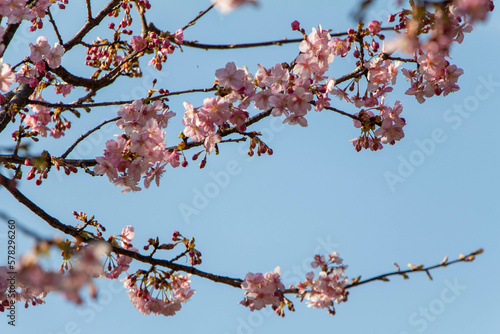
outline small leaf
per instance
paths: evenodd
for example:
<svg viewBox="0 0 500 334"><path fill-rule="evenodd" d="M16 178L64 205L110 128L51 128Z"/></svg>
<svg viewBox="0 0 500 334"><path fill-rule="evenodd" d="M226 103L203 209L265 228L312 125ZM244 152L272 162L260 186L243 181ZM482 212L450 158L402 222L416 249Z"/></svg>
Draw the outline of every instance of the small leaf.
<svg viewBox="0 0 500 334"><path fill-rule="evenodd" d="M448 256L445 256L441 263L440 264L442 265L446 264L448 260Z"/></svg>

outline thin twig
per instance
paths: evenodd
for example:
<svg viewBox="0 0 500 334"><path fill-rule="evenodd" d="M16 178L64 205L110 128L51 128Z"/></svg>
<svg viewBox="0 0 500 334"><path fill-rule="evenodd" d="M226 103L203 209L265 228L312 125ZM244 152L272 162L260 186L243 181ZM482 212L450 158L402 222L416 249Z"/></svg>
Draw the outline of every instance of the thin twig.
<svg viewBox="0 0 500 334"><path fill-rule="evenodd" d="M121 3L121 0L111 0L94 18L88 19L82 28L78 31L76 35L63 45L66 51L68 51L76 45L80 43L84 36L86 36L88 32L100 24L103 19Z"/></svg>
<svg viewBox="0 0 500 334"><path fill-rule="evenodd" d="M361 281L354 282L350 284L345 287L346 289L365 284L374 281L382 280L383 281L388 281L387 277L399 275L404 277L408 274L416 272L426 272L430 278L429 271L442 267L446 267L453 264L460 262L469 262L473 260L476 255L483 253L483 249L479 249L465 256L462 256L456 260L443 262L439 264L434 265L427 267L422 267L424 266L413 268L415 269L410 269L402 271L397 271L384 274L380 275Z"/></svg>
<svg viewBox="0 0 500 334"><path fill-rule="evenodd" d="M80 136L66 151L62 156L61 154L61 158L65 159L79 143L91 134L99 129L106 124L116 121L120 119L120 117L115 117L115 118L105 121L100 124L96 127L90 130L86 133Z"/></svg>
<svg viewBox="0 0 500 334"><path fill-rule="evenodd" d="M177 271L180 271L208 279L212 281L229 285L237 288L241 288L242 279L216 275L199 270L191 266L182 265L165 260L157 259L135 252L112 245L108 243L114 253L127 256L141 262L164 267ZM89 238L88 234L79 230L72 226L61 223L59 220L51 216L20 192L11 180L0 174L0 184L7 190L21 203L34 213L45 221L54 228L85 242L90 244L98 242L106 242L101 240L97 240Z"/></svg>
<svg viewBox="0 0 500 334"><path fill-rule="evenodd" d="M280 46L286 44L302 42L305 38L300 38L292 39L282 38L284 39L271 41L250 43L232 44L207 44L199 43L196 41L184 41L183 46L203 49L207 50L212 49L216 50L231 49L250 48L276 45ZM331 37L341 37L349 34L346 32L336 33L330 34ZM394 30L394 27L385 27L380 30Z"/></svg>
<svg viewBox="0 0 500 334"><path fill-rule="evenodd" d="M191 266L182 265L165 260L158 259L112 245L108 243L114 253L130 257L140 262L184 272L237 288L241 289L242 279L216 275L199 270ZM98 242L106 242L102 240L97 240L89 237L89 234L72 226L63 224L57 219L51 216L30 200L18 190L13 181L0 174L0 184L4 187L20 202L54 228L74 237L86 243L91 244ZM402 271L398 271L381 275L362 281L358 281L344 287L347 289L374 281L379 280L387 281L387 277L397 275L404 276L411 273L424 271L427 272L440 267L445 267L454 263L472 261L476 255L480 254L484 251L481 249L451 262L442 262L436 265L424 268L423 266L408 270ZM283 293L298 293L298 289L288 289Z"/></svg>
<svg viewBox="0 0 500 334"><path fill-rule="evenodd" d="M214 4L213 4L206 9L207 10L202 11L192 20L182 28L183 32L185 30L196 23L197 20L199 19L214 7Z"/></svg>
<svg viewBox="0 0 500 334"><path fill-rule="evenodd" d="M49 7L48 9L47 7L47 13L49 17L49 21L52 25L56 35L59 43L61 46L64 45L63 41L58 28L54 20Z"/></svg>
<svg viewBox="0 0 500 334"><path fill-rule="evenodd" d="M91 0L86 0L87 17L87 21L89 22L93 19L92 14L91 4Z"/></svg>
<svg viewBox="0 0 500 334"><path fill-rule="evenodd" d="M28 100L28 104L39 105L51 108L84 108L101 107L115 105L120 105L129 104L135 101L134 100L116 101L105 102L85 103L71 103L67 104L57 103L49 103L44 101L32 100ZM160 100L166 97L171 96L187 94L194 93L205 93L218 90L214 87L209 88L193 89L166 93L155 96L148 99L149 101L153 101Z"/></svg>
<svg viewBox="0 0 500 334"><path fill-rule="evenodd" d="M146 37L148 33L148 26L144 11L141 11L141 8L137 2L138 1L133 1L133 3L139 15L140 20L141 24L141 35L142 37Z"/></svg>
<svg viewBox="0 0 500 334"><path fill-rule="evenodd" d="M15 220L16 231L18 230L23 233L33 238L38 242L44 241L48 241L49 239L43 237L26 227L22 224L18 222L20 221ZM4 220L7 223L12 220L14 220L13 218L2 212L0 212L0 219Z"/></svg>

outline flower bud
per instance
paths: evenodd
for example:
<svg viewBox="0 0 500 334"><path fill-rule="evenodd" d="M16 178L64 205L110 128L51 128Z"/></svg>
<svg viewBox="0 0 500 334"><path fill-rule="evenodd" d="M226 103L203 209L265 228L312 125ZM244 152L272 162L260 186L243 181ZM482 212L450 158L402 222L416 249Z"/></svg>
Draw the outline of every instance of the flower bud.
<svg viewBox="0 0 500 334"><path fill-rule="evenodd" d="M296 20L291 23L292 30L296 31L300 30L300 23Z"/></svg>

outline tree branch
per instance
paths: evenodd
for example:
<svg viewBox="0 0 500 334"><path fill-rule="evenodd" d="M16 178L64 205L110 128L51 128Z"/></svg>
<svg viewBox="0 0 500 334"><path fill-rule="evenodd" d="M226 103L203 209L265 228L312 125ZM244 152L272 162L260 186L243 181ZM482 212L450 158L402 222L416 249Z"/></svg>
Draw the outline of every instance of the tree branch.
<svg viewBox="0 0 500 334"><path fill-rule="evenodd" d="M101 240L93 239L86 233L72 226L63 224L57 219L51 216L21 193L15 185L15 181L10 180L0 173L0 184L6 189L21 203L54 228L74 237L77 239L89 244L107 241ZM129 250L114 246L108 243L113 251L117 254L127 256L141 262L157 266L161 266L172 270L186 272L218 283L222 283L233 287L241 289L242 279L216 275L199 270L191 266L182 265L165 260L153 258ZM371 282L380 280L384 281L388 281L387 277L398 275L407 278L407 275L417 272L426 272L431 280L430 271L441 267L445 267L460 262L469 262L474 260L475 256L480 254L484 251L481 248L465 256L462 256L458 259L448 262L446 257L440 264L427 267L422 265L408 270L401 271L398 266L398 271L380 275L363 281L359 281L359 277L350 284L345 287L345 289L351 288ZM298 289L288 289L283 292L286 294L295 294L299 292Z"/></svg>
<svg viewBox="0 0 500 334"><path fill-rule="evenodd" d="M66 52L73 48L75 45L79 44L85 35L91 30L98 25L99 25L102 20L121 3L121 0L112 0L93 18L88 18L85 24L76 35L63 45L66 51ZM87 4L88 9L90 4Z"/></svg>
<svg viewBox="0 0 500 334"><path fill-rule="evenodd" d="M214 7L214 4L211 4L206 10L202 11L192 20L182 28L183 31L190 27L194 25L198 19L199 19L208 12Z"/></svg>
<svg viewBox="0 0 500 334"><path fill-rule="evenodd" d="M61 158L65 159L73 150L79 143L91 134L99 129L106 124L116 121L120 119L120 117L115 117L115 118L105 121L100 124L96 127L90 130L86 133L80 136L73 144L73 145L68 148L61 156Z"/></svg>
<svg viewBox="0 0 500 334"><path fill-rule="evenodd" d="M102 240L91 239L86 233L72 226L61 223L59 220L51 216L30 200L18 190L13 181L0 174L0 184L6 189L22 204L54 228L85 242L90 244L98 242L107 242ZM169 261L150 257L129 250L114 246L108 243L113 251L118 254L130 257L140 262L160 266L174 270L189 273L193 275L205 278L215 282L221 283L235 287L240 288L243 281L240 279L216 275L199 270L193 267L179 264Z"/></svg>
<svg viewBox="0 0 500 334"><path fill-rule="evenodd" d="M280 46L286 44L302 42L305 38L300 38L292 39L282 38L284 39L271 41L250 43L232 44L207 44L199 43L196 41L188 41L184 40L183 45L184 46L203 49L207 50L211 49L215 50L230 49L236 49L258 47L277 45ZM349 34L346 32L339 33L330 33L330 37L341 37ZM385 27L381 29L382 31L393 30L395 29L392 27Z"/></svg>
<svg viewBox="0 0 500 334"><path fill-rule="evenodd" d="M57 37L59 44L62 45L64 44L58 28L54 20L49 7L47 10L47 13L49 17L49 21L52 25L55 33Z"/></svg>
<svg viewBox="0 0 500 334"><path fill-rule="evenodd" d="M89 22L93 19L92 14L91 4L91 0L85 0L86 4L87 16L87 21L89 21Z"/></svg>

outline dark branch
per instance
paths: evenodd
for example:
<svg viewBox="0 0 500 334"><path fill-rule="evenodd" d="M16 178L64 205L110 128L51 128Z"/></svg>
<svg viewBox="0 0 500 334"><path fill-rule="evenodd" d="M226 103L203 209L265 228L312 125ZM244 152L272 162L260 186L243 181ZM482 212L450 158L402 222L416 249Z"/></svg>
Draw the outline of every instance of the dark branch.
<svg viewBox="0 0 500 334"><path fill-rule="evenodd" d="M213 4L206 9L207 10L202 11L192 20L181 29L184 30L185 30L191 26L193 26L197 21L199 19L208 12L214 7L214 4Z"/></svg>
<svg viewBox="0 0 500 334"><path fill-rule="evenodd" d="M76 35L63 45L66 51L66 52L73 48L75 45L79 44L87 33L91 31L94 27L98 26L103 19L121 3L121 0L112 0L97 14L95 18L88 19L84 26L80 30Z"/></svg>
<svg viewBox="0 0 500 334"><path fill-rule="evenodd" d="M21 193L17 188L13 181L0 174L0 184L6 189L21 203L38 216L48 223L52 227L76 238L77 239L90 244L98 242L106 242L101 240L92 239L84 232L72 226L61 223L59 220L51 216ZM243 280L236 278L221 276L201 271L193 267L174 263L170 261L154 258L114 246L109 244L113 252L136 259L137 261L154 265L165 267L176 271L180 271L208 279L212 281L229 285L239 289Z"/></svg>

